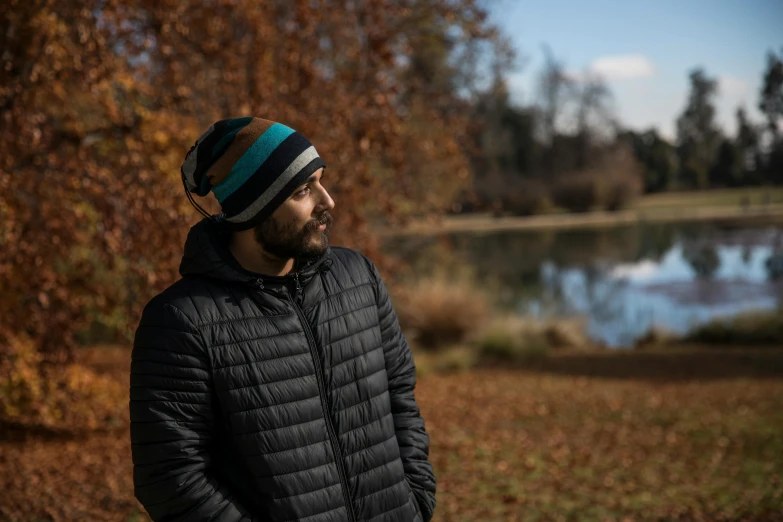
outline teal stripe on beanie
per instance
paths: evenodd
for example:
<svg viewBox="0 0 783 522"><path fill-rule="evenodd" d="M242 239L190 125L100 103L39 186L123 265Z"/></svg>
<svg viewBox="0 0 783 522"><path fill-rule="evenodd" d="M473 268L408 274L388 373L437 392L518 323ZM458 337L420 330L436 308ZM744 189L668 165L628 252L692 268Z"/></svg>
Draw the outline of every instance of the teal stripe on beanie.
<svg viewBox="0 0 783 522"><path fill-rule="evenodd" d="M238 161L234 165L231 171L225 180L211 189L218 201L222 204L224 200L242 186L268 158L277 147L288 137L296 131L280 123L275 123L260 136Z"/></svg>
<svg viewBox="0 0 783 522"><path fill-rule="evenodd" d="M192 198L191 193L204 197L211 190L220 204L222 213L217 219L225 229L236 231L249 230L265 220L283 203L296 187L304 183L308 177L326 165L308 139L285 125L261 118L243 117L220 120L214 123L197 140L187 153L180 169L183 184L190 202L205 216L210 216Z"/></svg>

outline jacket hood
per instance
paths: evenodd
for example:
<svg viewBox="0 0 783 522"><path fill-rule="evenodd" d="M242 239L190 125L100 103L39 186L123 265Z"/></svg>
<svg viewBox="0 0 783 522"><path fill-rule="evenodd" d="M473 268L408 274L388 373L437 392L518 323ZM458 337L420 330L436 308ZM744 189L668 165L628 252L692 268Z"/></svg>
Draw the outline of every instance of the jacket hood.
<svg viewBox="0 0 783 522"><path fill-rule="evenodd" d="M214 216L206 217L191 227L185 242L184 252L179 269L180 275L184 277L203 277L228 282L255 284L260 279L267 283L281 283L290 280L291 276L273 276L250 271L241 266L231 253L228 247L230 231L221 225L220 219L223 215L219 214ZM322 254L315 256L302 256L295 261L295 270L301 278L306 279L318 270L328 269L331 264L331 247Z"/></svg>

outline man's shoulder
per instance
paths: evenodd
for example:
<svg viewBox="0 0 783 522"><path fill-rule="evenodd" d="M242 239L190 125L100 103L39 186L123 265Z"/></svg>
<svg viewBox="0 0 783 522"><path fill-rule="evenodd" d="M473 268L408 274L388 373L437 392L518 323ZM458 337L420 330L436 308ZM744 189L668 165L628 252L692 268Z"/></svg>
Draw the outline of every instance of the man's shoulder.
<svg viewBox="0 0 783 522"><path fill-rule="evenodd" d="M353 274L360 273L364 273L372 275L374 264L366 255L356 250L345 247L330 247L332 255L340 264Z"/></svg>
<svg viewBox="0 0 783 522"><path fill-rule="evenodd" d="M204 306L203 299L197 296L215 295L209 292L205 292L206 287L211 285L208 281L197 278L186 277L178 280L151 298L145 306L142 315L142 322L168 317L172 317L193 325L199 325L201 312L198 308Z"/></svg>

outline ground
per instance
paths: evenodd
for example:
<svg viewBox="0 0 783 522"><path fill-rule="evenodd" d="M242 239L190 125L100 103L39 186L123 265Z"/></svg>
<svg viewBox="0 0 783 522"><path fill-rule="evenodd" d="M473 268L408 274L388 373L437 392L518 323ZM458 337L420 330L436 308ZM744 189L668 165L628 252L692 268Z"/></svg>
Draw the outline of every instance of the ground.
<svg viewBox="0 0 783 522"><path fill-rule="evenodd" d="M378 233L384 236L427 234L442 232L486 232L500 230L532 230L558 228L602 227L639 222L674 222L727 220L734 222L759 221L766 224L783 219L783 189L779 187L749 188L651 194L642 196L627 209L615 212L602 211L579 213L569 213L556 209L553 213L529 216L510 216L496 217L486 213L480 213L446 216L439 221L413 221L405 228L379 228Z"/></svg>
<svg viewBox="0 0 783 522"><path fill-rule="evenodd" d="M463 373L422 375L415 392L431 439L431 458L438 481L436 521L613 520L783 521L783 349L660 348L648 352L559 353L519 368L482 368ZM133 496L127 426L102 433L67 437L4 430L0 444L0 519L26 521L73 520L138 521L147 519ZM91 365L127 382L128 349L105 349L86 352Z"/></svg>

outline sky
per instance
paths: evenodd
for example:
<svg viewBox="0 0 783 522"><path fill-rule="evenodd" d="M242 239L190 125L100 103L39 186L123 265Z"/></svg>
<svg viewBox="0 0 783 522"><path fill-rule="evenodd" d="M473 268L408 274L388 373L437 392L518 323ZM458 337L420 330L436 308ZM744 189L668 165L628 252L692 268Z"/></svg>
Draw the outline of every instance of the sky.
<svg viewBox="0 0 783 522"><path fill-rule="evenodd" d="M697 66L703 67L707 75L718 79L717 121L729 135L736 130L735 113L738 106L745 106L752 118L760 122L762 118L757 108L759 91L769 51L780 53L783 48L783 0L530 0L489 0L491 18L511 39L518 55L517 69L509 75L509 87L513 101L524 104L533 102L536 94L536 77L544 62L543 45L547 44L569 72L577 75L587 70L600 73L607 81L614 95L613 104L619 120L627 127L640 130L655 127L667 138L675 137L676 119L684 107L688 93L688 73Z"/></svg>

